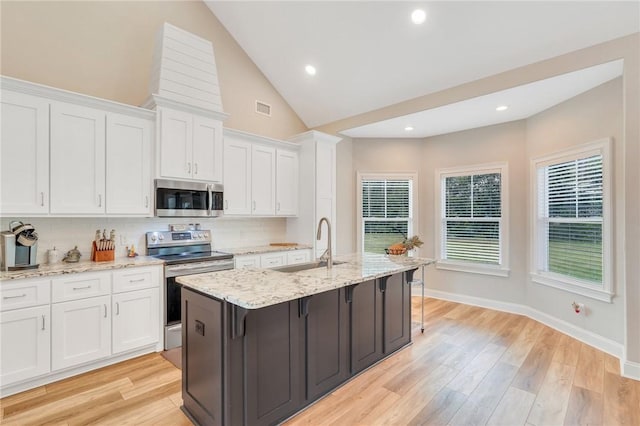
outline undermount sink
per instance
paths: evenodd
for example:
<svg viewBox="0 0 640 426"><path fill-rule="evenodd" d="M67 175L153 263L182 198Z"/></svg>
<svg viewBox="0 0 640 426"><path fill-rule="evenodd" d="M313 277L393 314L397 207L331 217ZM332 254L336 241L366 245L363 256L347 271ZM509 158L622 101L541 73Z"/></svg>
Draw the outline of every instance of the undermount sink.
<svg viewBox="0 0 640 426"><path fill-rule="evenodd" d="M327 261L314 261L316 262L311 262L273 268L273 270L281 272L290 273L319 268L327 268ZM342 264L347 262L337 261L333 261L333 266Z"/></svg>

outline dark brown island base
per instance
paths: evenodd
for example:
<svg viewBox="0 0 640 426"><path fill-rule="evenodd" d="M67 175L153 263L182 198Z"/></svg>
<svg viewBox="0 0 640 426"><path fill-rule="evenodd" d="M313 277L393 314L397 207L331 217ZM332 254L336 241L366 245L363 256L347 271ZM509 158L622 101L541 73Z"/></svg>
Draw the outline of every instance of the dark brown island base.
<svg viewBox="0 0 640 426"><path fill-rule="evenodd" d="M333 271L315 271L316 277L261 270L242 271L245 280L254 273L254 279L268 286L280 279L284 288L294 284L304 288L303 296L272 304L263 298L257 303L264 306L253 308L246 302L244 307L230 301L234 297L216 297L226 281L232 277L232 271L187 277L182 281L183 367L183 410L198 425L270 425L279 423L320 398L363 370L411 343L411 282L418 267L431 263L430 259L399 260L402 264L388 267L401 271L381 276L384 270L376 263L374 278L355 283L352 275L355 271L362 276L372 275L362 263L370 259L357 256L357 260L339 270L342 265L334 267ZM328 285L339 287L326 291L320 291ZM266 298L276 302L280 296ZM224 274L218 280L216 274ZM242 291L250 290L243 286Z"/></svg>

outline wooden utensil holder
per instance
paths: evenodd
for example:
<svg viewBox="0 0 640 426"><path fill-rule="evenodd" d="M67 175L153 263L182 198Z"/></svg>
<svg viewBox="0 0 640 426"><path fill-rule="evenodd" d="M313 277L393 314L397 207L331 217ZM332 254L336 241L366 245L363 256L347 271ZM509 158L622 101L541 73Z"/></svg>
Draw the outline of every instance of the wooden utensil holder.
<svg viewBox="0 0 640 426"><path fill-rule="evenodd" d="M94 241L92 244L92 249L91 260L95 262L112 261L115 259L115 250L103 250L101 251L97 250L96 242Z"/></svg>

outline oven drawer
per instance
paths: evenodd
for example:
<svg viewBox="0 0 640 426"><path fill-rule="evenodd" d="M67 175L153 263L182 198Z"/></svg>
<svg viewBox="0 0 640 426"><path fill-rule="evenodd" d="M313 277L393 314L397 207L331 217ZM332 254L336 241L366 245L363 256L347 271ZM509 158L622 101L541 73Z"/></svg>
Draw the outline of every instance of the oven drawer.
<svg viewBox="0 0 640 426"><path fill-rule="evenodd" d="M138 268L129 268L118 270L113 272L113 293L118 293L142 289L158 287L160 284L160 276L159 267L140 267Z"/></svg>
<svg viewBox="0 0 640 426"><path fill-rule="evenodd" d="M50 301L50 279L21 279L19 280L3 282L0 287L0 311L6 311L10 310L48 304Z"/></svg>
<svg viewBox="0 0 640 426"><path fill-rule="evenodd" d="M66 276L63 278L56 278L52 279L52 303L82 299L97 296L109 295L111 291L111 272L97 272L95 273L80 273Z"/></svg>

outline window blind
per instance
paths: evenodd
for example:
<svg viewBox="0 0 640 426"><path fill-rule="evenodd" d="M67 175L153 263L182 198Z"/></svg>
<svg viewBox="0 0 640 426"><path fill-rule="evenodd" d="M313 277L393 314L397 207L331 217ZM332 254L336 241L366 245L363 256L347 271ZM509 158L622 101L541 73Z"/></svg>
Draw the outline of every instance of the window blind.
<svg viewBox="0 0 640 426"><path fill-rule="evenodd" d="M362 206L363 240L363 250L367 252L384 253L384 249L393 244L403 240L411 232L412 190L412 179L362 179Z"/></svg>
<svg viewBox="0 0 640 426"><path fill-rule="evenodd" d="M546 258L543 265L539 265L543 271L551 272L599 284L602 284L603 258L602 230L603 226L603 179L602 154L551 165L538 169L539 187L543 189L539 194L539 205L543 206L539 225L540 239L546 246Z"/></svg>
<svg viewBox="0 0 640 426"><path fill-rule="evenodd" d="M443 251L443 259L491 264L501 264L501 184L501 173L488 173L459 176L448 176L444 178Z"/></svg>

